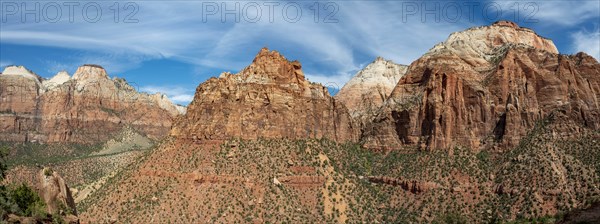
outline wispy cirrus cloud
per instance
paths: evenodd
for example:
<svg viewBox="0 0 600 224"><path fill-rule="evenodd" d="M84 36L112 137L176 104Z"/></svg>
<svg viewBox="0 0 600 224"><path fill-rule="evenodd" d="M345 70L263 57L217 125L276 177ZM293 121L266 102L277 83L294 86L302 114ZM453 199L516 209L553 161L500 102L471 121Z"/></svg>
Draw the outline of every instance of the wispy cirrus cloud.
<svg viewBox="0 0 600 224"><path fill-rule="evenodd" d="M114 75L140 66L143 61L153 59L153 57L147 55L141 54L110 53L80 53L67 57L59 59L61 60L52 59L44 61L47 68L47 72L54 74L61 71L70 71L72 72L80 66L86 64L93 64L100 65L106 70L108 74Z"/></svg>
<svg viewBox="0 0 600 224"><path fill-rule="evenodd" d="M203 18L201 11L203 2L187 1L171 3L152 1L150 2L137 2L140 11L136 16L138 23L115 23L112 18L104 19L96 23L89 23L78 17L74 22L69 22L67 17L56 23L19 23L20 17L14 17L12 22L4 23L0 37L3 43L11 43L75 49L93 53L80 60L55 61L48 64L48 70L56 71L64 69L69 65L85 63L107 64L109 71L118 72L134 67L141 61L160 58L174 59L202 67L218 68L225 70L239 70L246 66L260 48L266 46L276 50L284 51L285 55L294 59L302 59L303 64L312 66L308 70L318 71L325 77L331 76L331 80L340 80L340 74L354 73L365 59L356 59L360 56L370 61L377 56L383 56L397 62L406 64L417 58L429 48L446 37L448 33L469 26L464 24L420 23L403 23L400 18L402 6L393 2L334 2L335 7L321 8L320 14L316 16L310 8L314 2L298 3L303 9L301 20L292 22L282 16L284 6L290 2L279 1L272 21L269 21L268 8L262 7L261 21L249 22L242 19L238 22L232 22L234 17L228 16L228 22L223 22L221 13ZM229 7L233 7L237 3L243 6L249 2L224 2ZM99 3L109 12L109 4ZM222 2L216 2L222 8ZM334 15L327 20L328 15Z"/></svg>
<svg viewBox="0 0 600 224"><path fill-rule="evenodd" d="M574 26L593 18L599 18L600 4L598 1L547 1L543 2L538 2L539 8L534 17L549 25Z"/></svg>
<svg viewBox="0 0 600 224"><path fill-rule="evenodd" d="M194 96L194 91L189 89L178 86L143 86L139 88L139 91L146 92L151 94L158 93L162 93L168 96L170 100L171 100L175 103L183 105L187 105L193 100Z"/></svg>
<svg viewBox="0 0 600 224"><path fill-rule="evenodd" d="M503 14L508 15L514 20L521 20L536 23L540 25L549 27L554 26L569 27L574 26L595 18L600 18L600 2L593 0L569 1L509 1L502 0L498 1L493 1L493 3L499 5Z"/></svg>
<svg viewBox="0 0 600 224"><path fill-rule="evenodd" d="M573 40L573 44L572 48L574 52L585 52L600 61L600 29L591 32L583 31L579 31L571 35L571 37Z"/></svg>
<svg viewBox="0 0 600 224"><path fill-rule="evenodd" d="M234 15L222 15L222 11L212 15L202 13L204 2L196 1L163 2L159 1L136 1L139 11L135 16L137 23L114 22L109 7L115 2L99 2L105 13L102 20L95 23L87 22L79 16L72 22L66 17L55 23L40 22L20 23L21 16L8 16L13 19L3 24L0 34L1 43L6 43L74 49L85 53L64 59L46 60L47 70L54 72L87 63L101 64L111 73L118 73L132 69L149 60L162 59L173 60L193 65L204 75L219 75L213 70L238 71L248 65L258 50L264 46L280 51L290 59L301 61L308 78L315 81L343 85L364 63L372 61L377 55L401 64L409 64L437 43L443 41L449 34L482 23L465 18L455 22L422 21L423 3L415 1L332 1L332 8L320 3L320 13L316 15L313 6L315 2L297 2L303 12L300 20L295 21L284 18L284 6L292 3L287 1L277 1L272 20L265 2L229 1L207 3L216 4L221 11L224 5L229 9L254 4L259 4L262 11L258 14L240 15L239 22L234 22ZM539 8L534 17L546 26L571 27L598 17L598 1L553 1L547 2L537 1ZM419 11L406 21L403 16L406 12L403 3L414 3ZM496 1L506 10L510 9L512 1ZM260 20L256 22L246 20L260 14ZM430 5L436 1L426 1ZM449 1L439 1L444 5Z"/></svg>

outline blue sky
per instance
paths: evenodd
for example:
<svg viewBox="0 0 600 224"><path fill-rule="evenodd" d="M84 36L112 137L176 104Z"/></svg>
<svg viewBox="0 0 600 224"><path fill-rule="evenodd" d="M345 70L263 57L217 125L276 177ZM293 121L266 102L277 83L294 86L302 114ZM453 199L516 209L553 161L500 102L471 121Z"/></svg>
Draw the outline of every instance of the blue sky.
<svg viewBox="0 0 600 224"><path fill-rule="evenodd" d="M445 40L449 34L474 26L487 25L501 19L508 19L535 30L539 34L553 40L561 53L569 54L584 51L598 59L600 55L600 1L440 1L298 1L294 2L284 1L139 1L131 3L111 1L81 2L77 6L67 2L39 1L18 1L0 0L0 67L16 64L25 66L47 79L63 69L72 74L80 64L101 64L111 75L125 78L141 91L166 93L173 101L184 105L190 102L198 84L225 71L237 72L250 63L257 52L265 46L283 53L289 60L300 60L308 80L320 82L334 88L340 88L354 73L379 56L408 65L437 43Z"/></svg>

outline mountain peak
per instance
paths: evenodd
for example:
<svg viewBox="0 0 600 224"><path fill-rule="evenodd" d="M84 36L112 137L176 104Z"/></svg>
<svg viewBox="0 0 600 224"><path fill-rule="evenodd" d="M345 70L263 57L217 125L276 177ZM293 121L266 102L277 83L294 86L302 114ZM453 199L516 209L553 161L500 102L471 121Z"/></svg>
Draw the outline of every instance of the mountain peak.
<svg viewBox="0 0 600 224"><path fill-rule="evenodd" d="M102 67L98 65L86 64L81 66L80 66L74 74L72 79L81 80L93 80L104 79L108 79L108 76L106 70Z"/></svg>
<svg viewBox="0 0 600 224"><path fill-rule="evenodd" d="M408 66L395 63L382 57L377 57L373 62L369 64L355 75L352 79L365 79L376 78L374 79L383 78L389 78L393 79L393 84L395 85L400 77L405 73Z"/></svg>
<svg viewBox="0 0 600 224"><path fill-rule="evenodd" d="M289 84L297 84L300 86L308 86L304 76L300 62L287 60L283 55L276 51L272 51L265 47L260 50L250 65L242 70L239 74L245 82L266 83Z"/></svg>
<svg viewBox="0 0 600 224"><path fill-rule="evenodd" d="M70 80L71 80L71 78L69 74L65 71L59 71L55 76L48 80L45 80L43 83L44 87L48 88L46 89L51 89L60 85Z"/></svg>
<svg viewBox="0 0 600 224"><path fill-rule="evenodd" d="M508 44L525 45L541 50L557 54L558 51L552 40L540 36L531 29L522 27L515 23L510 21L499 21L487 26L483 26L471 28L458 32L453 33L443 42L434 46L427 54L433 54L443 52L451 52L464 58L472 58L476 64L484 64L486 60L493 58L498 48Z"/></svg>
<svg viewBox="0 0 600 224"><path fill-rule="evenodd" d="M335 97L336 99L345 104L350 111L353 117L365 115L382 105L386 98L392 91L400 79L407 71L408 66L395 63L378 56L375 60L360 71L350 80L342 88Z"/></svg>
<svg viewBox="0 0 600 224"><path fill-rule="evenodd" d="M345 107L340 104L336 104L323 85L310 83L305 79L300 62L288 60L278 52L263 48L259 52L251 64L235 75L227 72L222 73L218 78L212 78L201 84L196 90L195 96L184 117L178 120L171 130L171 135L180 139L199 140L220 140L238 137L243 139L270 138L326 138L334 140L344 141L357 138L358 130L353 125L350 117ZM334 116L336 120L326 120Z"/></svg>
<svg viewBox="0 0 600 224"><path fill-rule="evenodd" d="M492 26L503 26L510 27L514 29L519 29L520 27L517 23L510 21L505 20L501 20L492 24Z"/></svg>
<svg viewBox="0 0 600 224"><path fill-rule="evenodd" d="M263 47L257 54L253 60L253 64L262 64L270 62L287 61L287 59L277 51L273 50L269 50L267 47Z"/></svg>
<svg viewBox="0 0 600 224"><path fill-rule="evenodd" d="M14 66L9 66L5 67L4 71L0 74L5 75L19 76L34 80L40 81L41 79L42 78L30 70L23 66L19 66L13 65Z"/></svg>

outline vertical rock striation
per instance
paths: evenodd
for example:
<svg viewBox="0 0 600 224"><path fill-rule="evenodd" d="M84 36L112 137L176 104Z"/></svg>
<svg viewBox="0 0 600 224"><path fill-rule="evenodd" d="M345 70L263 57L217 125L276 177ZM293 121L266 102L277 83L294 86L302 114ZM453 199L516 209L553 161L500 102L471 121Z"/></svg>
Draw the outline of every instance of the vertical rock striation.
<svg viewBox="0 0 600 224"><path fill-rule="evenodd" d="M245 139L268 138L289 138L293 139L312 138L327 138L338 141L356 141L358 136L358 129L353 124L345 106L330 96L326 88L322 85L308 82L305 78L301 68L301 64L297 61L289 61L279 53L263 48L257 55L250 65L237 74L224 73L218 78L212 78L198 86L194 99L188 108L186 115L178 119L171 132L174 137L198 140L221 140L233 137L240 137Z"/></svg>
<svg viewBox="0 0 600 224"><path fill-rule="evenodd" d="M115 78L111 79L102 67L95 65L85 65L78 68L72 78L65 72L60 72L54 77L48 80L43 79L23 67L9 66L0 76L0 141L66 143L98 143L110 139L112 134L117 133L125 126L130 126L154 139L159 139L167 134L175 117L183 112L179 106L173 104L163 95L159 94L151 95L143 93L139 93L123 79Z"/></svg>
<svg viewBox="0 0 600 224"><path fill-rule="evenodd" d="M514 146L538 121L553 111L561 111L570 116L574 121L581 122L587 127L595 129L599 128L600 65L595 59L583 53L575 55L560 55L550 40L543 38L526 28L521 28L513 22L500 21L489 26L473 28L450 35L447 41L437 45L423 56L411 64L408 71L394 89L380 112L363 130L363 138L366 147L377 149L398 149L405 145L415 145L421 148L440 148L447 149L459 145L477 149L482 147L495 145Z"/></svg>

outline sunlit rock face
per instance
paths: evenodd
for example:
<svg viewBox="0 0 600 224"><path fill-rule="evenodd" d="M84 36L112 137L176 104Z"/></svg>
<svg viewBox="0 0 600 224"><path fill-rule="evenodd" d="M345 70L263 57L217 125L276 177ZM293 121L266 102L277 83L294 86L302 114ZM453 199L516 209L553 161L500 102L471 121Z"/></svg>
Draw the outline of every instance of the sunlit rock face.
<svg viewBox="0 0 600 224"><path fill-rule="evenodd" d="M163 95L159 94L151 95L143 93L139 93L124 80L117 78L110 78L102 67L95 65L85 65L78 68L71 78L67 72L60 72L51 79L45 80L23 67L10 66L5 69L0 76L0 141L27 142L70 143L96 143L108 140L114 133L118 133L124 126L130 126L154 139L162 138L167 134L175 117L181 114L185 111L173 104Z"/></svg>
<svg viewBox="0 0 600 224"><path fill-rule="evenodd" d="M212 78L197 87L194 99L188 108L186 115L177 121L171 132L173 136L198 140L219 140L239 137L247 139L266 138L289 138L293 139L312 138L326 138L338 141L355 141L358 137L358 130L353 124L347 109L330 96L326 88L322 85L308 82L305 78L301 68L301 64L297 61L289 61L279 53L264 48L257 55L250 65L237 74L224 73L218 78Z"/></svg>
<svg viewBox="0 0 600 224"><path fill-rule="evenodd" d="M365 146L376 149L398 149L405 145L415 145L421 148L439 148L448 149L458 145L470 147L476 149L492 145L514 146L538 121L554 111L560 110L569 115L574 121L581 122L590 128L599 128L599 87L600 64L593 58L583 53L575 55L560 55L551 41L539 36L529 29L522 28L511 22L498 22L489 26L473 28L450 35L447 41L437 45L423 56L411 64L407 72L394 89L380 112L363 131Z"/></svg>
<svg viewBox="0 0 600 224"><path fill-rule="evenodd" d="M345 105L356 122L362 125L374 116L377 111L388 97L402 76L406 73L408 66L397 64L391 61L379 57L359 72L349 81L345 84L339 92L335 95L335 99L339 101Z"/></svg>

